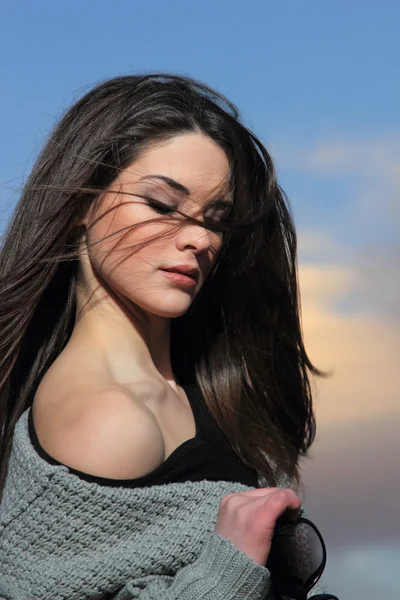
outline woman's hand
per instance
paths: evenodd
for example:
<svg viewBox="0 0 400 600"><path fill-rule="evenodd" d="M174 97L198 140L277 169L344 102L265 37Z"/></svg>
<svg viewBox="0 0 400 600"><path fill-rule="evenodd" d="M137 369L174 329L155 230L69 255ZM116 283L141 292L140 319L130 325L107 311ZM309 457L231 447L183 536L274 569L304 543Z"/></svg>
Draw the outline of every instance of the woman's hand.
<svg viewBox="0 0 400 600"><path fill-rule="evenodd" d="M285 514L286 518L293 519L297 517L302 504L301 499L290 488L261 488L242 492L237 492L224 495L220 502L218 516L215 530L221 535L229 540L238 548L245 553L254 561L262 566L266 566L277 519Z"/></svg>

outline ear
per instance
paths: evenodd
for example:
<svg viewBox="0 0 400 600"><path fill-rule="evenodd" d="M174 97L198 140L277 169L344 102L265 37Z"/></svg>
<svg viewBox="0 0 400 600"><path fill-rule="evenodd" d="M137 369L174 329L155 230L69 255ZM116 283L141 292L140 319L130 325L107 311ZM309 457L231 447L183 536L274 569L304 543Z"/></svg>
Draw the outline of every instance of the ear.
<svg viewBox="0 0 400 600"><path fill-rule="evenodd" d="M84 235L87 230L87 218L85 215L84 217L80 216L75 220L72 229L75 235L79 238Z"/></svg>
<svg viewBox="0 0 400 600"><path fill-rule="evenodd" d="M79 212L74 224L74 228L83 228L81 227L87 228L88 222L88 218L90 210L90 206L80 206Z"/></svg>

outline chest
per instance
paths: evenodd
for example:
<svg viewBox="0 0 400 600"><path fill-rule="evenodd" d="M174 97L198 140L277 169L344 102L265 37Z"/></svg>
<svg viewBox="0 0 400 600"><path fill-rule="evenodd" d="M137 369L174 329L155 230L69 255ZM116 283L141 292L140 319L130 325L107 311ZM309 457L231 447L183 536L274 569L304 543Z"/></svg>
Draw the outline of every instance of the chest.
<svg viewBox="0 0 400 600"><path fill-rule="evenodd" d="M146 413L149 420L149 425L155 440L162 443L164 449L163 454L159 458L159 465L163 462L180 446L187 441L195 437L196 433L196 423L192 408L188 399L184 400L172 396L164 402L150 402L142 403L142 408Z"/></svg>

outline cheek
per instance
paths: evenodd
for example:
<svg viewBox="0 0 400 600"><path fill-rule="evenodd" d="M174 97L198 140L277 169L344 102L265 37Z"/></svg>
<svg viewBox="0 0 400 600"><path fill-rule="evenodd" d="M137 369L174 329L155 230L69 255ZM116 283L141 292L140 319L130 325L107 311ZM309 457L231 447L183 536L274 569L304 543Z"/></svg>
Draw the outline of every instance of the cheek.
<svg viewBox="0 0 400 600"><path fill-rule="evenodd" d="M168 233L170 225L159 223L127 223L126 219L120 219L114 218L112 224L103 224L99 223L88 231L88 249L91 262L98 272L109 280L134 273L138 274L142 270L147 268L165 255L167 249L171 244L171 237Z"/></svg>

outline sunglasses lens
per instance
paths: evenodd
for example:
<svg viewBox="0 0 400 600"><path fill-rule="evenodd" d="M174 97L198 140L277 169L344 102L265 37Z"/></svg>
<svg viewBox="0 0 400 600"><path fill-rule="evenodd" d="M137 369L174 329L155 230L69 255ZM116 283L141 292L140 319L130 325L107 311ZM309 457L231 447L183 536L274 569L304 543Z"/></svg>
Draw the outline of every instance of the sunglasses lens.
<svg viewBox="0 0 400 600"><path fill-rule="evenodd" d="M266 567L271 571L271 580L277 590L284 594L290 595L302 592L312 579L324 560L322 544L315 530L307 524L293 522L278 528L274 535L268 560Z"/></svg>

